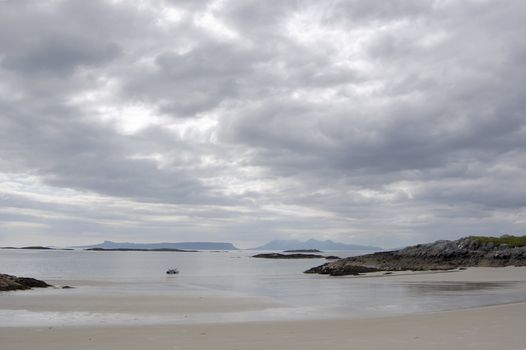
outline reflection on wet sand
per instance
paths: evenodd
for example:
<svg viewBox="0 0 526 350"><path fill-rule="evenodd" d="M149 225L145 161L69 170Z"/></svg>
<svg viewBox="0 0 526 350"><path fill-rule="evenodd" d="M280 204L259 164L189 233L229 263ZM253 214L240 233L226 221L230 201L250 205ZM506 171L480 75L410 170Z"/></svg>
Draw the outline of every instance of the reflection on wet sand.
<svg viewBox="0 0 526 350"><path fill-rule="evenodd" d="M407 288L409 293L413 292L414 293L422 294L446 292L459 292L482 291L509 288L515 287L524 282L409 282L401 284L401 285Z"/></svg>

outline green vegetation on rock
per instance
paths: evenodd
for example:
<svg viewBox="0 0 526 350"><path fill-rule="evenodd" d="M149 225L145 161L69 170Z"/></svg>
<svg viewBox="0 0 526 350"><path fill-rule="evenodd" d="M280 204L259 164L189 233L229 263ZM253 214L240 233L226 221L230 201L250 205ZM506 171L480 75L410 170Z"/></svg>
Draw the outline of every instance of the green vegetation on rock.
<svg viewBox="0 0 526 350"><path fill-rule="evenodd" d="M499 237L477 236L470 236L469 238L472 240L482 244L492 243L497 246L502 244L506 244L510 247L519 247L526 246L526 236L520 236L504 235Z"/></svg>

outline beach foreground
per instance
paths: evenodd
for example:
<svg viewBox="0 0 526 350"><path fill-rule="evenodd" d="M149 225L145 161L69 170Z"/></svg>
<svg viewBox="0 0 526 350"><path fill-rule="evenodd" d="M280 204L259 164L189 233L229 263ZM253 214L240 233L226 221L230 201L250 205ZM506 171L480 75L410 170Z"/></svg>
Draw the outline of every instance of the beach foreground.
<svg viewBox="0 0 526 350"><path fill-rule="evenodd" d="M110 285L102 284L93 289L94 282L66 281L53 281L70 283L79 287L70 291L53 290L22 292L10 292L0 297L0 309L8 317L0 328L0 346L1 350L37 349L43 350L96 349L128 350L141 349L317 349L324 347L335 349L471 349L526 349L526 334L523 329L526 318L526 302L521 302L449 311L432 312L428 311L402 315L363 316L349 315L345 318L331 319L322 315L315 319L257 318L266 310L277 309L290 314L294 309L268 299L248 296L186 295L179 293L127 292L118 284L120 291L117 295ZM377 283L418 285L430 288L431 294L438 287L478 288L486 283L516 283L523 285L526 280L526 267L507 267L503 268L473 268L448 272L404 273L388 275L377 274L349 277L353 283L365 283L373 278ZM95 317L92 323L82 324L69 320L65 323L13 324L13 312L24 312L75 315L79 312ZM139 321L130 323L107 323L107 314L134 314ZM232 313L253 315L246 319L220 318Z"/></svg>
<svg viewBox="0 0 526 350"><path fill-rule="evenodd" d="M337 320L233 323L216 324L115 327L9 328L0 328L0 337L3 350L38 349L42 350L83 349L112 349L116 350L151 349L304 349L319 349L323 347L334 349L478 349L526 349L526 335L524 331L524 323L526 312L526 302L505 305L493 306L472 309L415 315L347 320Z"/></svg>

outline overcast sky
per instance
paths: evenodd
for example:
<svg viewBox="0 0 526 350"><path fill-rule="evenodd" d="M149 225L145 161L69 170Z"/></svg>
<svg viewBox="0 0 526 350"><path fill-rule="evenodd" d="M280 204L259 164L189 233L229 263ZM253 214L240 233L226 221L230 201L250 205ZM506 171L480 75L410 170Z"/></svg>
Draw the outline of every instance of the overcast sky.
<svg viewBox="0 0 526 350"><path fill-rule="evenodd" d="M474 234L526 233L526 1L451 0L313 1L99 0L0 0L0 245L50 244L55 245L94 243L104 240L147 242L162 241L227 241L246 248L272 239L331 239L343 242L391 247Z"/></svg>

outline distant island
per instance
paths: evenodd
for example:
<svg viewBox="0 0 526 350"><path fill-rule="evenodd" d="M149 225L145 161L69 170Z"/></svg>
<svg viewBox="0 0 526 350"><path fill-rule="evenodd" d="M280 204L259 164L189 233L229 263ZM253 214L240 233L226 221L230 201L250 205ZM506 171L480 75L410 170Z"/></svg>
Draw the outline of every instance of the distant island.
<svg viewBox="0 0 526 350"><path fill-rule="evenodd" d="M318 249L294 249L290 250L284 250L284 253L321 253L322 251Z"/></svg>
<svg viewBox="0 0 526 350"><path fill-rule="evenodd" d="M148 250L153 251L173 251L217 250L239 250L232 243L218 242L185 242L171 243L167 242L153 243L139 243L121 242L103 241L105 242L95 245L77 246L73 248L89 249L91 250L95 249L106 250L131 250L144 251Z"/></svg>
<svg viewBox="0 0 526 350"><path fill-rule="evenodd" d="M103 251L101 252L110 251L135 252L196 252L199 250L188 250L176 249L166 248L150 249L128 248L86 248L85 251Z"/></svg>
<svg viewBox="0 0 526 350"><path fill-rule="evenodd" d="M379 252L360 256L345 258L309 269L305 273L329 274L334 276L347 275L355 275L366 272L383 271L399 271L410 270L414 271L425 270L446 270L464 267L474 267L478 266L493 267L500 267L513 265L518 266L526 266L526 236L519 237L507 235L499 237L471 236L452 241L442 240L426 244L420 244L393 251Z"/></svg>
<svg viewBox="0 0 526 350"><path fill-rule="evenodd" d="M278 250L282 251L287 250L309 250L313 249L318 250L381 250L381 248L373 246L358 245L352 244L348 244L336 242L329 240L322 241L313 239L310 239L306 241L292 240L274 240L263 245L258 247L252 248L252 250Z"/></svg>
<svg viewBox="0 0 526 350"><path fill-rule="evenodd" d="M13 247L10 246L6 247L0 247L0 249L22 250L71 250L73 249L65 248L55 248L44 246L33 246L17 247Z"/></svg>
<svg viewBox="0 0 526 350"><path fill-rule="evenodd" d="M263 253L261 254L257 254L251 257L257 258L276 259L313 259L317 258L318 259L323 258L331 260L338 259L340 258L333 256L325 256L317 254L313 254L295 253L291 254L273 253Z"/></svg>

